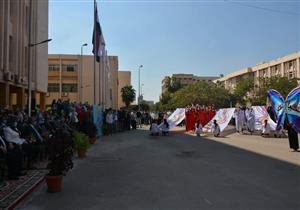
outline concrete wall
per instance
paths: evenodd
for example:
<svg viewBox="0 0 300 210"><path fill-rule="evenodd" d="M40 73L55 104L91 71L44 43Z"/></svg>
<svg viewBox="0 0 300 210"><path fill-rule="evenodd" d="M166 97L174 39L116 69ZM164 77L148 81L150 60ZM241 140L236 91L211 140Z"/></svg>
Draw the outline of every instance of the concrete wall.
<svg viewBox="0 0 300 210"><path fill-rule="evenodd" d="M57 98L68 99L71 101L79 101L83 103L87 101L90 105L94 103L94 89L95 91L95 103L101 105L105 108L112 108L117 109L117 89L118 81L117 77L118 67L118 56L108 56L108 60L101 60L95 63L95 75L94 72L94 56L86 55L81 56L79 55L49 55L48 61L49 65L54 64L59 65L60 70L55 72L51 71L48 72L49 83L59 83L61 87L63 83L64 84L77 84L77 93L65 93L60 89L60 93L47 93L47 104L51 103L53 99L59 99ZM62 71L62 65L67 64L77 65L77 68L75 72L70 72ZM94 78L95 80L95 90L94 87Z"/></svg>
<svg viewBox="0 0 300 210"><path fill-rule="evenodd" d="M226 89L233 90L239 80L244 78L251 77L255 78L255 84L258 85L261 78L267 78L272 76L276 76L287 77L290 79L295 78L300 78L300 51L292 54L281 57L270 61L264 62L259 63L252 67L245 68L228 74L221 78L214 80L214 82L218 82L218 81L222 83Z"/></svg>
<svg viewBox="0 0 300 210"><path fill-rule="evenodd" d="M0 91L9 95L4 97L6 100L2 100L0 105L5 106L10 106L16 104L18 107L23 108L27 100L26 96L28 83L28 60L29 32L31 35L31 45L48 39L48 0L39 1L37 0L32 0L32 5L31 28L29 29L29 0L2 0L0 3L0 83L5 84L0 87L6 89ZM40 93L44 98L44 93L47 91L47 65L48 43L47 43L31 47L30 66L32 74L32 85L33 97ZM9 79L4 75L9 75L11 79ZM12 100L9 98L17 98ZM43 97L40 101L44 101ZM16 99L18 102L15 103Z"/></svg>
<svg viewBox="0 0 300 210"><path fill-rule="evenodd" d="M118 74L118 108L124 107L125 105L125 104L122 100L121 94L121 90L124 86L131 85L131 72L129 71L119 71Z"/></svg>

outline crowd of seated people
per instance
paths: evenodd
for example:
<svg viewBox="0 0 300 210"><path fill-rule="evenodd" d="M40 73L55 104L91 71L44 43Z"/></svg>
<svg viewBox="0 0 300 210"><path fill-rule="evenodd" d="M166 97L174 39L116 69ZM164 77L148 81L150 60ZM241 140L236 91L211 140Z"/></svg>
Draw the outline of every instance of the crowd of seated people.
<svg viewBox="0 0 300 210"><path fill-rule="evenodd" d="M40 166L41 162L47 159L46 143L49 138L59 127L63 125L67 127L71 130L76 129L86 132L87 123L91 122L91 107L87 104L82 104L70 103L69 101L61 102L63 101L53 102L52 104L50 109L44 112L33 110L30 118L25 111L16 109L12 110L0 108L0 158L6 164L8 180L9 179L17 180L20 176L26 175L26 170L35 169Z"/></svg>
<svg viewBox="0 0 300 210"><path fill-rule="evenodd" d="M0 164L4 162L6 165L7 172L6 173L8 178L15 180L25 174L26 170L34 169L40 166L42 161L47 159L46 143L49 138L61 125L65 126L71 130L78 130L89 135L89 129L92 123L93 127L93 117L92 106L87 103L78 103L67 100L64 101L59 99L60 100L53 100L52 104L45 111L34 108L31 113L31 117L28 117L26 110L10 109L5 109L0 107ZM102 114L102 120L101 125L109 122L111 124L109 132L113 133L115 132L136 129L137 119L136 112L125 110L119 110L105 109ZM148 119L143 117L144 113L141 115L143 123L147 123ZM0 173L0 182L2 177Z"/></svg>

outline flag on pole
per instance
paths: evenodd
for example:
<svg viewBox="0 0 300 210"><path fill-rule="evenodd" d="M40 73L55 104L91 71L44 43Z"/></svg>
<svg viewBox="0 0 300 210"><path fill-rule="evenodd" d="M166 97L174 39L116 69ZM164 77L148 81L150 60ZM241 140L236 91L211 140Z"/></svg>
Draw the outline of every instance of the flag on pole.
<svg viewBox="0 0 300 210"><path fill-rule="evenodd" d="M97 8L97 5L96 0L94 2L94 25L92 42L93 44L93 51L92 51L96 58L97 63L98 62L100 61L100 57L102 56L103 48L105 48L105 43L100 24L99 19Z"/></svg>

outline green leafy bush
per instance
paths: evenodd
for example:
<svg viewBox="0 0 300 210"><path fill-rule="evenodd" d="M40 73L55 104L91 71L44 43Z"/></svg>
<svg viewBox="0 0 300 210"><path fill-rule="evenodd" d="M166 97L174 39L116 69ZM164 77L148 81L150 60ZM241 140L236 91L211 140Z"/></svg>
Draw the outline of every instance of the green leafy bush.
<svg viewBox="0 0 300 210"><path fill-rule="evenodd" d="M104 123L102 127L103 135L108 135L109 133L109 125L106 123Z"/></svg>
<svg viewBox="0 0 300 210"><path fill-rule="evenodd" d="M76 150L77 149L84 149L84 150L88 149L90 145L89 141L89 137L83 133L79 132L78 133L77 131L73 133L73 138Z"/></svg>

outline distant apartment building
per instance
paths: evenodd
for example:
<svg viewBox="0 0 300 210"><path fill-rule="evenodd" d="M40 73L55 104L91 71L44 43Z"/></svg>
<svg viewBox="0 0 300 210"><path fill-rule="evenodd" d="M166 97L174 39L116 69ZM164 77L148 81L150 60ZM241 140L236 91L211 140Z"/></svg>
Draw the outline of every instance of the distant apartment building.
<svg viewBox="0 0 300 210"><path fill-rule="evenodd" d="M252 67L245 68L235 72L226 75L218 79L214 80L214 82L218 82L224 85L225 89L232 90L236 87L237 82L244 78L251 77L255 79L255 84L259 85L260 78L267 78L273 76L287 77L289 79L296 78L300 78L300 51L292 54L284 56L277 59L266 62L260 63Z"/></svg>
<svg viewBox="0 0 300 210"><path fill-rule="evenodd" d="M200 81L210 82L214 81L214 80L219 78L220 77L212 76L198 76L191 74L173 74L171 77L177 78L175 79L180 82L181 85L188 85L196 83ZM169 77L170 76L166 76L162 81L161 86L162 84L162 93L166 92L167 90L167 81Z"/></svg>
<svg viewBox="0 0 300 210"><path fill-rule="evenodd" d="M103 61L99 63L96 63L95 74L94 73L94 56L90 55L83 55L82 57L79 55L49 55L48 60L48 91L46 99L46 104L51 104L53 100L61 99L65 100L76 101L84 103L88 101L89 105L94 103L94 89L95 91L95 103L101 105L105 108L109 108L118 109L118 56L108 56L108 62ZM95 79L95 90L94 87L94 77Z"/></svg>
<svg viewBox="0 0 300 210"><path fill-rule="evenodd" d="M0 3L0 97L0 106L5 107L14 107L24 108L28 100L28 82L31 82L33 104L37 104L43 107L45 103L45 99L47 90L47 74L48 70L47 66L48 48L48 44L44 43L39 45L34 45L40 42L48 39L48 0L38 1L32 1L31 8L28 0L1 0ZM28 61L32 72L31 81L28 81ZM29 15L31 11L31 19L29 22ZM30 58L28 52L28 47L30 50Z"/></svg>
<svg viewBox="0 0 300 210"><path fill-rule="evenodd" d="M125 104L122 99L121 90L124 86L131 85L131 72L129 71L118 71L118 108L125 107Z"/></svg>

